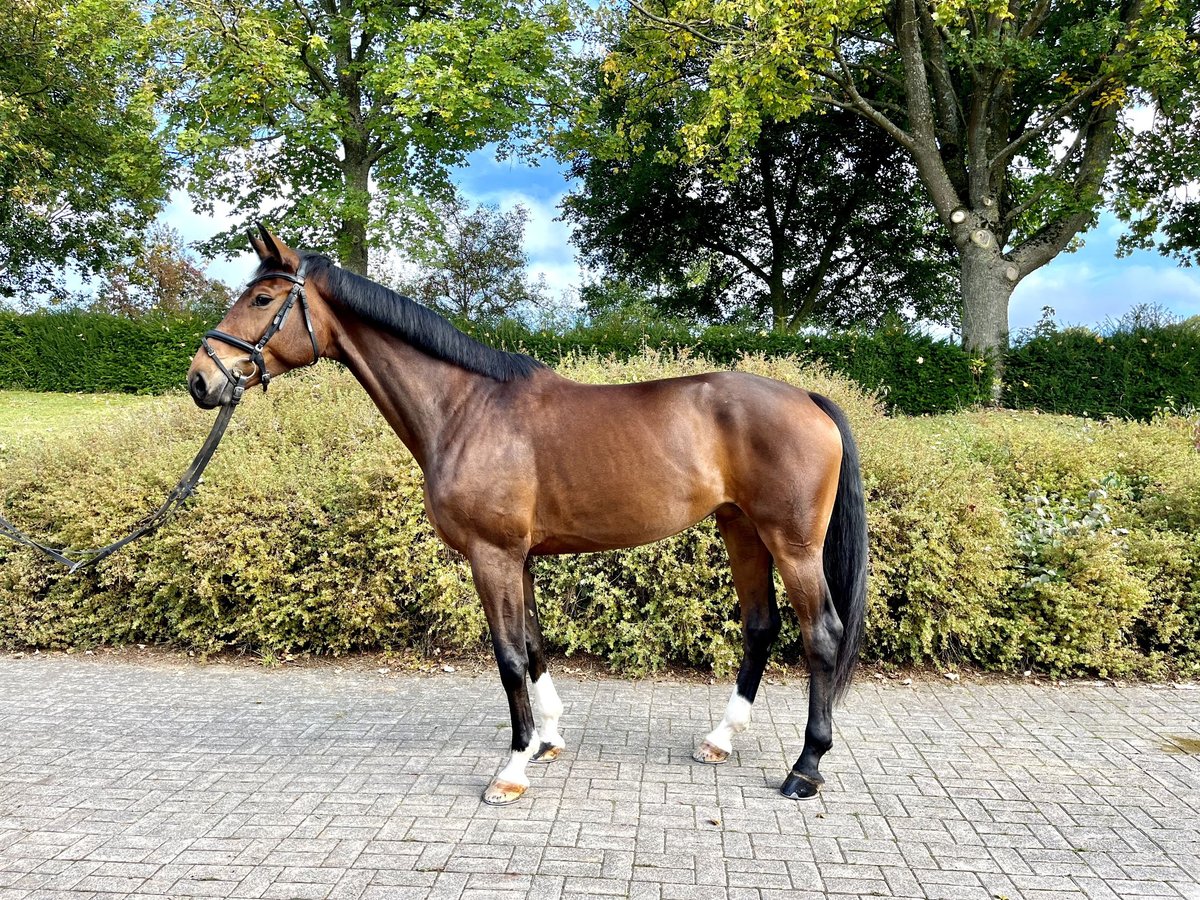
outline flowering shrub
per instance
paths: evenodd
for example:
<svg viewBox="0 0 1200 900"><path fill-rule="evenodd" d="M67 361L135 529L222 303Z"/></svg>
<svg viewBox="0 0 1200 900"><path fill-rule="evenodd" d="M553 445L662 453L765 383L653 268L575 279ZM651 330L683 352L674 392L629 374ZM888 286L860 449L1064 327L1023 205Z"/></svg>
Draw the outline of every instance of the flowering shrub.
<svg viewBox="0 0 1200 900"><path fill-rule="evenodd" d="M1023 497L1023 506L1013 516L1017 529L1015 534L1016 546L1022 568L1027 576L1021 584L1022 588L1049 583L1059 578L1061 573L1052 566L1051 560L1060 554L1067 542L1075 539L1095 536L1107 531L1113 535L1127 535L1129 529L1110 529L1111 519L1105 502L1109 495L1103 486L1098 486L1087 493L1086 506L1055 494L1049 495L1041 491ZM1103 480L1108 484L1116 480L1118 476L1110 475Z"/></svg>
<svg viewBox="0 0 1200 900"><path fill-rule="evenodd" d="M1132 675L1200 674L1200 462L1188 420L1164 414L1152 423L1099 422L997 410L916 419L884 416L877 400L844 377L788 359L759 356L740 360L738 367L818 390L845 407L860 443L872 540L866 658L894 663L969 662L991 669ZM421 473L351 376L334 365L326 364L280 379L267 395L255 393L242 404L196 498L164 529L116 554L97 569L75 576L13 544L0 543L0 647L62 647L157 641L204 652L232 646L267 653L339 653L375 648L483 649L485 622L465 562L439 542L423 514ZM665 541L628 551L538 559L535 570L547 641L557 651L597 653L620 671L644 672L671 662L730 670L741 656L726 552L710 521ZM0 498L7 516L54 545L105 545L161 501L206 434L212 418L176 395L64 434L10 442L0 451ZM701 358L647 353L624 362L576 355L561 363L563 373L586 382L615 382L679 375L713 368ZM779 655L798 659L801 645L792 615L786 613Z"/></svg>

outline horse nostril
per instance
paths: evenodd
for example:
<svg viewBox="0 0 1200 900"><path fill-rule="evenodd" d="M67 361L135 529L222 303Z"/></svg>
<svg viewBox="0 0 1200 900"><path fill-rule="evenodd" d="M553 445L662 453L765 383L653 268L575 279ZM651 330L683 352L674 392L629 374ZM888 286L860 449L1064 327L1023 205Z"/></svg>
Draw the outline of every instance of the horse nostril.
<svg viewBox="0 0 1200 900"><path fill-rule="evenodd" d="M192 375L190 387L193 397L200 398L204 398L207 394L207 385L203 374L197 372Z"/></svg>

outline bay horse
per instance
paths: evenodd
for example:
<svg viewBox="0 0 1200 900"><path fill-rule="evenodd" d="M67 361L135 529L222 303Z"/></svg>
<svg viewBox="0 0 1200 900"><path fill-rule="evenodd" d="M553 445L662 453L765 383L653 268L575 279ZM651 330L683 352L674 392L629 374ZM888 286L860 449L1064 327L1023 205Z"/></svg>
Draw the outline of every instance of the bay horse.
<svg viewBox="0 0 1200 900"><path fill-rule="evenodd" d="M260 225L260 236L249 235L261 264L246 288L197 353L187 374L191 396L204 409L229 401L238 378L246 388L325 357L342 362L360 382L423 471L425 509L440 539L467 558L484 608L511 717L511 754L482 794L487 804L515 802L528 789L527 763L556 760L566 746L558 728L563 707L547 669L530 565L533 556L628 548L672 536L713 514L728 550L743 629L744 656L724 716L693 753L696 761L715 765L730 758L733 736L746 729L771 646L781 627L771 568L777 567L801 628L810 676L808 719L803 750L779 790L791 800L815 797L824 781L818 763L832 745L832 704L849 686L863 633L868 539L857 449L843 412L828 398L748 373L722 372L624 385L587 385L573 382L525 355L504 352L475 341L428 308L335 265L325 256L296 252ZM536 728L527 678L541 719ZM289 317L298 299L302 314Z"/></svg>

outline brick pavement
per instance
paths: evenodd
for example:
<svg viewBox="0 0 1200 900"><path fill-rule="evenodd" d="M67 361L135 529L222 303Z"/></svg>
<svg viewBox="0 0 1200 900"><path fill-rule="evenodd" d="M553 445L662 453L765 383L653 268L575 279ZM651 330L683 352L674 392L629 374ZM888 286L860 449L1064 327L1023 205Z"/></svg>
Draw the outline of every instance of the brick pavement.
<svg viewBox="0 0 1200 900"><path fill-rule="evenodd" d="M516 807L482 806L478 796L503 757L509 729L503 694L494 675L386 676L321 669L270 671L236 667L89 661L59 656L0 660L0 900L129 896L269 898L545 898L613 896L672 900L870 897L1036 900L1075 898L1200 897L1200 756L1177 751L1168 736L1200 737L1200 690L1153 687L921 684L910 687L863 678L837 716L837 744L826 760L827 792L807 805L784 801L774 790L801 743L806 702L800 685L765 685L752 726L727 766L712 769L691 763L690 752L722 710L729 686L560 678L568 753L550 767L531 767L532 788Z"/></svg>

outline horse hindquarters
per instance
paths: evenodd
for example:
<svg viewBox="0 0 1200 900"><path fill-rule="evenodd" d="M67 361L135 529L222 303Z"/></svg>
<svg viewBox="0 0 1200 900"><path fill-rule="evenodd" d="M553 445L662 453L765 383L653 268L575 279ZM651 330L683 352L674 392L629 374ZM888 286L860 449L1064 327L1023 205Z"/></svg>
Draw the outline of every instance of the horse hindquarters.
<svg viewBox="0 0 1200 900"><path fill-rule="evenodd" d="M811 393L811 403L788 409L791 428L779 427L778 415L770 422L774 432L759 432L756 443L768 452L743 456L740 482L746 495L738 503L748 516L778 569L801 628L810 675L809 712L804 748L783 785L782 792L793 800L814 797L824 780L819 771L820 760L832 745L832 708L835 700L849 686L862 634L867 556L865 507L856 445L842 411L826 398ZM731 699L731 713L738 714Z"/></svg>
<svg viewBox="0 0 1200 900"><path fill-rule="evenodd" d="M837 427L843 447L837 473L837 486L820 549L788 540L769 542L800 623L810 675L809 712L804 748L780 789L790 799L807 799L815 796L824 780L819 771L820 758L832 747L832 705L848 689L859 654L865 614L868 553L865 503L857 447L843 412L828 399L813 393L812 400Z"/></svg>

